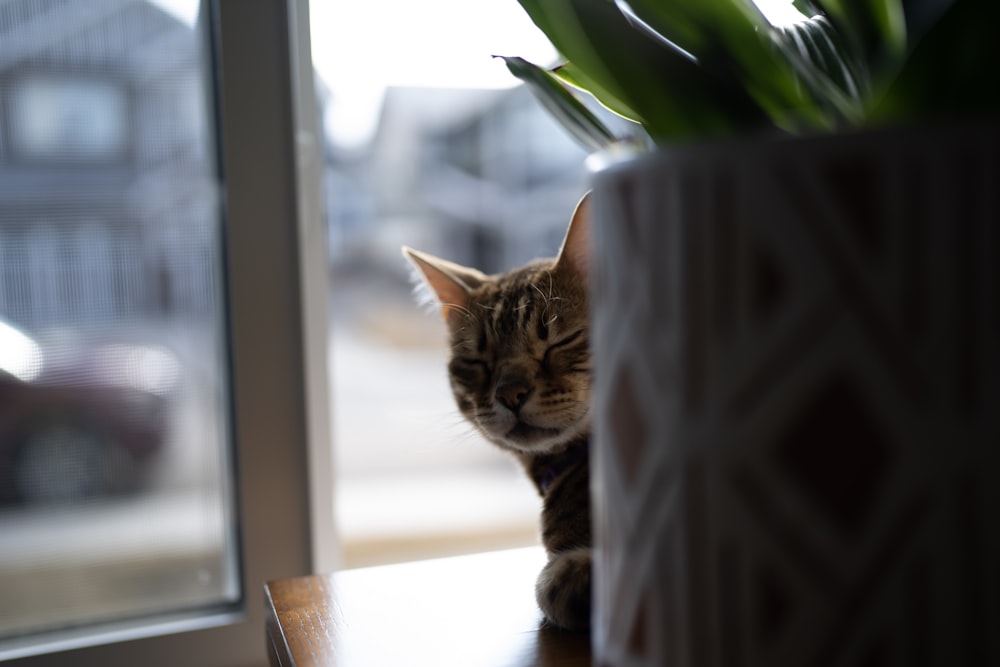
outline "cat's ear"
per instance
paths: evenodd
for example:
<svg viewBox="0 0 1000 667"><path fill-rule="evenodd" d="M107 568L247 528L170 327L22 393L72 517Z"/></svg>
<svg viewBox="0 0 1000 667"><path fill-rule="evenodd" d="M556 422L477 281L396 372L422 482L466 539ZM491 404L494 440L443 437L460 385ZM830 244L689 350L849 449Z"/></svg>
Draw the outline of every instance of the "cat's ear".
<svg viewBox="0 0 1000 667"><path fill-rule="evenodd" d="M459 265L404 246L402 250L405 257L419 270L424 282L434 294L441 307L442 315L447 322L450 313L456 310L461 311L467 309L470 292L487 280L486 276L477 270Z"/></svg>
<svg viewBox="0 0 1000 667"><path fill-rule="evenodd" d="M590 202L590 192L586 192L578 203L572 217L556 263L556 270L568 271L580 277L585 277L589 274L590 260L590 226L589 222Z"/></svg>

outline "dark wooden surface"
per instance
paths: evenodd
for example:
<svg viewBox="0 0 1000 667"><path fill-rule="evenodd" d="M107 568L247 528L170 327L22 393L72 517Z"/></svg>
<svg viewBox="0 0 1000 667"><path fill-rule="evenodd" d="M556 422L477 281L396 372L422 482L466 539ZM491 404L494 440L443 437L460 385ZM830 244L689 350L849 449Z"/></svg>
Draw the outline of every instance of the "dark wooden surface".
<svg viewBox="0 0 1000 667"><path fill-rule="evenodd" d="M425 666L444 667L576 667L592 665L588 636L541 627L541 616L534 599L534 578L546 559L541 549L531 548L346 571L331 575L320 575L271 581L266 584L267 632L272 664L284 667L416 667Z"/></svg>

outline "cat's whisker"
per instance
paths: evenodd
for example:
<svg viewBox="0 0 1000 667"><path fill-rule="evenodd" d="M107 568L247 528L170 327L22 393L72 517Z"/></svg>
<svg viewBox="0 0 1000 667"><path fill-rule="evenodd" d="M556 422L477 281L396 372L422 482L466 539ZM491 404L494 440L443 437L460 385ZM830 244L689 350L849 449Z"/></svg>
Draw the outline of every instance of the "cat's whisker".
<svg viewBox="0 0 1000 667"><path fill-rule="evenodd" d="M542 290L538 285L534 283L530 283L531 288L533 288L542 298L543 302L547 304L550 299L550 294L548 295L544 292ZM550 289L551 287L551 281L550 283Z"/></svg>
<svg viewBox="0 0 1000 667"><path fill-rule="evenodd" d="M442 304L442 308L446 308L455 310L464 315L468 318L472 317L472 312L466 307L459 304Z"/></svg>

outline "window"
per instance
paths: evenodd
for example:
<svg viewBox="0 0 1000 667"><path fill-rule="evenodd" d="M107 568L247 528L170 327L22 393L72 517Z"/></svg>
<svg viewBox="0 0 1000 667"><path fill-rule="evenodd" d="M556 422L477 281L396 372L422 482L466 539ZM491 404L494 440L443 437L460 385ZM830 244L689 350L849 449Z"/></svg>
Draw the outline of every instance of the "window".
<svg viewBox="0 0 1000 667"><path fill-rule="evenodd" d="M0 0L0 356L0 554L0 659L23 657L25 665L246 664L265 662L261 591L264 579L306 573L319 558L311 553L306 453L323 458L325 386L309 369L325 366L308 297L317 243L286 222L309 208L308 156L310 88L303 103L294 100L289 74L309 73L305 4L124 0Z"/></svg>
<svg viewBox="0 0 1000 667"><path fill-rule="evenodd" d="M344 565L354 566L537 543L539 497L512 459L475 434L457 412L446 378L446 335L438 314L418 305L400 247L403 243L493 273L539 256L555 255L573 209L584 188L583 152L491 54L520 55L545 64L555 53L514 0L363 3L313 1L313 51L320 85L326 92L326 177L332 282L331 374L336 462L336 508Z"/></svg>
<svg viewBox="0 0 1000 667"><path fill-rule="evenodd" d="M110 161L124 157L130 132L127 99L124 83L87 75L70 75L56 68L48 75L27 75L10 87L7 97L11 145L17 156L32 160L43 160L57 163Z"/></svg>

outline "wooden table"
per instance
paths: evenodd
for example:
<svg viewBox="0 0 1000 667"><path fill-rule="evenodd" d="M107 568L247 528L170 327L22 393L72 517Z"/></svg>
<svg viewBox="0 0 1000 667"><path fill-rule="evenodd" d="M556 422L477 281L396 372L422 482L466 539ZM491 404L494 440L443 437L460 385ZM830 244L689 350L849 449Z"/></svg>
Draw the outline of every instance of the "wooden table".
<svg viewBox="0 0 1000 667"><path fill-rule="evenodd" d="M332 575L309 576L271 581L266 584L267 635L272 665L284 667L418 667L424 665L436 667L576 667L592 665L589 637L540 626L541 615L534 600L534 580L546 557L539 547L345 571Z"/></svg>

